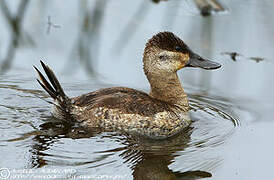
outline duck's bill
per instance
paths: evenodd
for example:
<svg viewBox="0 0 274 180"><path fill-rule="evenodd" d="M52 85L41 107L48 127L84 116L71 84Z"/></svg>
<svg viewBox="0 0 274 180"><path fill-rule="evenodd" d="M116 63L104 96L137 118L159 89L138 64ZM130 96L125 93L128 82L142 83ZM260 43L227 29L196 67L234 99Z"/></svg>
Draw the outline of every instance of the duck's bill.
<svg viewBox="0 0 274 180"><path fill-rule="evenodd" d="M195 67L202 68L208 70L212 70L217 69L221 67L221 64L205 59L194 53L191 53L190 55L190 59L186 65L186 67Z"/></svg>

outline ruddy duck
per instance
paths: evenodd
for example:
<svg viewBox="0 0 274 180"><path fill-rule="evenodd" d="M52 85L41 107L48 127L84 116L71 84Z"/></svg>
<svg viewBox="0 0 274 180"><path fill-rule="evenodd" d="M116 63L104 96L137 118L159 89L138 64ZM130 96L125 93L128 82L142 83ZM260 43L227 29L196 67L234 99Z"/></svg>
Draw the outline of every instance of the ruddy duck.
<svg viewBox="0 0 274 180"><path fill-rule="evenodd" d="M188 113L189 107L187 96L183 89L177 74L178 70L184 67L198 67L209 70L220 68L220 64L202 58L198 55L192 52L186 44L179 38L170 32L160 32L147 41L143 56L143 68L148 80L150 84L150 92L149 94L133 89L122 87L115 87L102 89L70 99L64 92L59 82L51 69L41 61L41 64L49 80L49 83L39 70L34 66L39 75L40 79L38 82L43 88L54 100L54 107L53 114L56 118L65 119L68 121L78 122L85 126L97 128L101 128L107 131L120 131L128 134L145 136L155 139L162 139L171 137L190 125L191 121Z"/></svg>

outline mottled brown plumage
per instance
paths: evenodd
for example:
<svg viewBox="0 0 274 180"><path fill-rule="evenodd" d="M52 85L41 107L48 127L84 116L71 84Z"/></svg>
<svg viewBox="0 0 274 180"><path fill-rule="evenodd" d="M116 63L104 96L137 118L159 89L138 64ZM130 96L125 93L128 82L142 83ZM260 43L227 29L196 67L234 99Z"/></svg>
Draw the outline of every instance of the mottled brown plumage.
<svg viewBox="0 0 274 180"><path fill-rule="evenodd" d="M42 62L42 66L48 77L50 84L45 78L39 70L35 67L39 75L41 82L38 80L39 84L43 87L54 100L54 107L53 115L58 118L66 119L68 121L80 123L85 126L102 128L106 131L118 131L134 135L139 135L146 136L150 138L159 139L167 138L176 134L189 125L191 121L188 114L189 107L187 97L182 87L176 71L186 66L199 67L207 69L215 69L220 67L220 64L203 59L199 56L193 53L182 40L170 32L160 32L151 38L146 45L143 57L144 71L150 84L151 89L149 94L133 89L121 87L117 87L101 89L78 97L68 98L65 94L60 84L51 69Z"/></svg>
<svg viewBox="0 0 274 180"><path fill-rule="evenodd" d="M119 109L121 113L130 114L138 114L144 116L152 116L157 113L167 110L169 110L168 103L160 101L151 97L147 94L143 92L133 89L121 87L114 87L112 88L107 88L92 92L78 97L72 98L73 105L81 107L89 107L86 109L92 109L98 107L102 107L115 109Z"/></svg>

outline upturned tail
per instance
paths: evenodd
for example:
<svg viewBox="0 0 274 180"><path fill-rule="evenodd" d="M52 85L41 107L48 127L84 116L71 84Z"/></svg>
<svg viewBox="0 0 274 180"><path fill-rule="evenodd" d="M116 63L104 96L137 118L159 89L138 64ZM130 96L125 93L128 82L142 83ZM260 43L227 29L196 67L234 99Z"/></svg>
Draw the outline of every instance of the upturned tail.
<svg viewBox="0 0 274 180"><path fill-rule="evenodd" d="M60 84L58 80L53 72L50 68L50 67L44 64L43 61L40 61L41 64L48 78L48 81L41 72L34 66L33 65L34 68L37 72L39 76L40 80L38 78L37 80L38 82L42 87L54 100L55 101L51 103L55 105L55 108L53 114L55 117L60 118L70 118L70 108L71 106L69 97L65 94L63 89Z"/></svg>

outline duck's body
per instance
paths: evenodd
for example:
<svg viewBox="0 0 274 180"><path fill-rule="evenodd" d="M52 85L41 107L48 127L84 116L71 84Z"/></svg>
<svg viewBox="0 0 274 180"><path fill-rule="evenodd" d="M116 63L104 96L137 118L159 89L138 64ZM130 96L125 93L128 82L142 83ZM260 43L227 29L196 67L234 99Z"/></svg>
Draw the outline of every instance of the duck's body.
<svg viewBox="0 0 274 180"><path fill-rule="evenodd" d="M42 62L41 63L51 83L47 81L37 68L36 69L42 82L38 81L54 100L54 108L53 115L58 118L67 119L71 121L78 122L86 126L102 128L108 131L118 131L136 135L141 135L156 139L161 139L173 136L188 126L191 122L190 118L188 114L189 108L188 101L176 72L184 66L190 66L201 67L207 69L215 69L220 67L219 64L203 59L190 51L188 47L176 36L169 32L162 32L154 36L148 42L145 49L143 61L144 61L144 71L150 83L151 89L149 94L133 89L121 87L117 87L102 89L77 97L71 98L67 97L57 79L51 69ZM197 61L189 61L192 59Z"/></svg>
<svg viewBox="0 0 274 180"><path fill-rule="evenodd" d="M143 92L128 88L118 87L112 87L114 88L101 89L97 91L71 99L72 105L71 113L73 118L87 126L104 128L105 130L112 131L122 131L131 134L142 135L157 138L165 138L174 135L182 129L190 124L190 119L187 111L178 106L155 99Z"/></svg>

